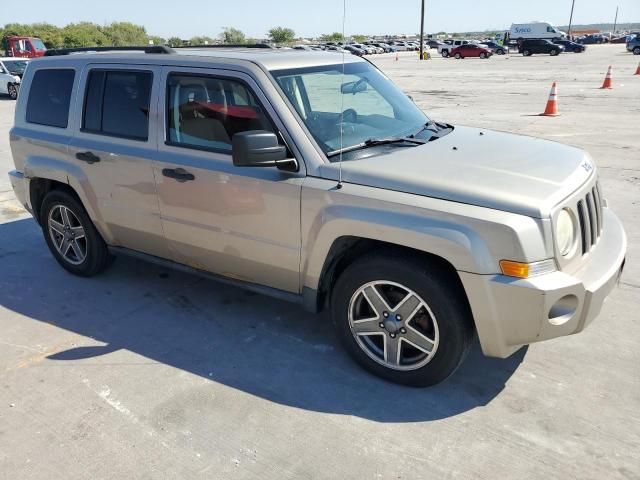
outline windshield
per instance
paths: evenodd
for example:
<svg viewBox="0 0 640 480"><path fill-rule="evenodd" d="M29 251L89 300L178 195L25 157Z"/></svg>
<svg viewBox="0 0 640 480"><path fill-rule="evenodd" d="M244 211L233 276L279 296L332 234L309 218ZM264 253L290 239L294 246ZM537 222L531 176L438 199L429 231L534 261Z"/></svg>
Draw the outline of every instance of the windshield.
<svg viewBox="0 0 640 480"><path fill-rule="evenodd" d="M31 41L33 45L36 50L46 50L46 48L43 42L39 39L31 39Z"/></svg>
<svg viewBox="0 0 640 480"><path fill-rule="evenodd" d="M367 62L356 62L344 64L344 77L342 73L343 64L296 69L273 71L273 75L312 135L324 152L329 155L375 138L401 137L413 134L421 129L429 120L426 116L408 97L377 69Z"/></svg>
<svg viewBox="0 0 640 480"><path fill-rule="evenodd" d="M23 60L4 60L3 62L6 68L10 73L15 74L22 75L24 72L28 62Z"/></svg>

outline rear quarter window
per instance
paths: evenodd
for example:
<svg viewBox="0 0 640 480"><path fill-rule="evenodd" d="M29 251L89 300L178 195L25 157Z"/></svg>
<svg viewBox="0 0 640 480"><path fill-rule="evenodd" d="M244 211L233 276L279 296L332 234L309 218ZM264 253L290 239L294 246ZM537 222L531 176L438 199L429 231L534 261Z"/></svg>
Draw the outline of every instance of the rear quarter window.
<svg viewBox="0 0 640 480"><path fill-rule="evenodd" d="M26 112L26 121L30 123L62 128L66 128L68 124L70 102L75 75L75 71L71 69L46 69L36 71L30 86Z"/></svg>

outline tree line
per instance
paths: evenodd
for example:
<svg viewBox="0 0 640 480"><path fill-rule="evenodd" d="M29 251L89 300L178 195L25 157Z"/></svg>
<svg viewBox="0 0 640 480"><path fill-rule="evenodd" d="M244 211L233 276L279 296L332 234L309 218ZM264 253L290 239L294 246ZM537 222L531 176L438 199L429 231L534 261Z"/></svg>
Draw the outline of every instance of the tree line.
<svg viewBox="0 0 640 480"><path fill-rule="evenodd" d="M166 38L148 34L144 26L126 22L116 22L106 25L100 25L89 22L72 23L62 27L46 23L21 24L17 23L7 24L0 28L0 38L13 35L38 37L43 41L47 48L68 48L102 46L135 46L148 45L151 41L155 45L166 45L170 46L195 45L222 43L234 44L255 43L255 39L247 38L242 31L234 27L226 27L215 37L203 35L193 37L189 39L182 39L176 36ZM268 31L268 39L272 42L278 44L288 44L296 41L296 35L293 29L285 27L274 27Z"/></svg>

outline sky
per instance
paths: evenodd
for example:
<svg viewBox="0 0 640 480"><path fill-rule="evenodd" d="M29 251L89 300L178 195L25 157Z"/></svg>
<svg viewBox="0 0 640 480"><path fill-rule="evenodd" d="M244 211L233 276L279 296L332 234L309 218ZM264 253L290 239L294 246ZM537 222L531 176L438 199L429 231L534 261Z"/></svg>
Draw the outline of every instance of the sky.
<svg viewBox="0 0 640 480"><path fill-rule="evenodd" d="M231 26L238 28L252 38L265 38L268 30L276 25L292 28L300 37L311 37L342 30L343 0L188 0L30 0L27 8L1 9L0 24L46 22L61 26L72 22L89 21L101 24L117 21L128 21L145 26L149 34L165 37L176 36L187 38L197 35L217 36L224 27ZM513 23L522 23L536 20L558 25L568 25L572 0L426 0L425 31L431 33L440 31L453 32L507 29ZM413 34L419 31L420 0L346 0L346 34ZM614 22L616 4L620 9L618 22L640 22L640 0L575 0L573 24Z"/></svg>

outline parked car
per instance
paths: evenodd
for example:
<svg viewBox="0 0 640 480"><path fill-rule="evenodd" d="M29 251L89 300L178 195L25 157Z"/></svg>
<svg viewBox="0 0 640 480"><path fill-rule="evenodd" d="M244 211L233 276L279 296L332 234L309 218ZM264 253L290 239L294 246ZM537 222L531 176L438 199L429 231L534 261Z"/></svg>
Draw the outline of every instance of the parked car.
<svg viewBox="0 0 640 480"><path fill-rule="evenodd" d="M564 47L553 43L549 40L543 39L535 39L531 40L524 40L518 43L518 52L523 54L525 56L530 56L534 54L548 54L552 56L558 55L564 51Z"/></svg>
<svg viewBox="0 0 640 480"><path fill-rule="evenodd" d="M565 52L581 53L585 51L587 47L584 45L574 42L567 40L553 40L553 44L561 45L565 48Z"/></svg>
<svg viewBox="0 0 640 480"><path fill-rule="evenodd" d="M344 48L336 46L329 46L325 48L325 51L343 53L353 53L353 52Z"/></svg>
<svg viewBox="0 0 640 480"><path fill-rule="evenodd" d="M22 78L23 74L30 60L25 58L5 57L0 59L0 67L5 71L12 75Z"/></svg>
<svg viewBox="0 0 640 480"><path fill-rule="evenodd" d="M525 344L580 332L593 321L620 277L626 254L626 236L620 221L604 201L596 167L587 152L555 142L489 130L450 125L431 120L373 64L350 55L340 62L333 53L266 50L261 56L243 49L175 54L170 48L140 48L146 52L83 53L45 57L26 68L9 139L15 168L9 175L16 197L41 226L45 242L57 262L70 273L88 278L108 268L112 255L128 255L296 302L311 312L328 310L338 336L354 359L375 374L398 383L423 386L443 381L460 365L477 337L486 356L507 357ZM30 290L22 302L41 294ZM333 109L344 102L344 112Z"/></svg>
<svg viewBox="0 0 640 480"><path fill-rule="evenodd" d="M367 52L363 49L358 48L353 45L348 44L342 46L343 49L357 56L363 56L367 54Z"/></svg>
<svg viewBox="0 0 640 480"><path fill-rule="evenodd" d="M436 49L440 46L444 44L443 42L436 40L430 39L424 42L431 49Z"/></svg>
<svg viewBox="0 0 640 480"><path fill-rule="evenodd" d="M637 35L631 39L627 42L626 47L627 51L631 52L636 55L640 55L640 35Z"/></svg>
<svg viewBox="0 0 640 480"><path fill-rule="evenodd" d="M445 41L446 42L438 47L438 52L445 58L450 56L452 50L457 47L464 45L466 45L470 43L468 40L453 39Z"/></svg>
<svg viewBox="0 0 640 480"><path fill-rule="evenodd" d="M509 52L508 51L508 47L501 45L494 41L485 41L480 44L481 46L485 46L491 50L494 54L500 55L504 55Z"/></svg>
<svg viewBox="0 0 640 480"><path fill-rule="evenodd" d="M390 46L383 43L378 43L369 42L365 43L365 45L369 45L378 49L378 53L388 53L392 51L392 49Z"/></svg>
<svg viewBox="0 0 640 480"><path fill-rule="evenodd" d="M488 58L493 54L491 50L480 46L475 44L468 44L466 45L462 45L451 50L450 56L454 57L458 59L477 57L484 59Z"/></svg>
<svg viewBox="0 0 640 480"><path fill-rule="evenodd" d="M371 55L376 53L376 49L373 47L368 46L363 44L355 43L350 44L354 47L359 49L365 52L366 55Z"/></svg>
<svg viewBox="0 0 640 480"><path fill-rule="evenodd" d="M18 59L12 57L7 58L0 58L0 95L8 95L11 99L16 100L19 92L21 82L21 78L24 72L27 62L26 60Z"/></svg>
<svg viewBox="0 0 640 480"><path fill-rule="evenodd" d="M398 51L405 51L410 50L410 48L406 42L400 41L395 41L390 44Z"/></svg>
<svg viewBox="0 0 640 480"><path fill-rule="evenodd" d="M600 34L593 34L591 35L587 35L578 39L578 43L586 45L591 44L601 44L608 43L609 39L606 37Z"/></svg>

